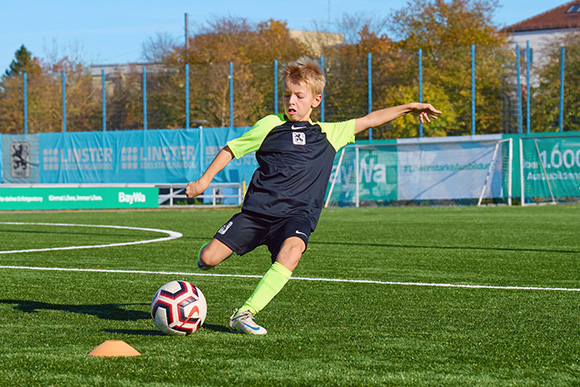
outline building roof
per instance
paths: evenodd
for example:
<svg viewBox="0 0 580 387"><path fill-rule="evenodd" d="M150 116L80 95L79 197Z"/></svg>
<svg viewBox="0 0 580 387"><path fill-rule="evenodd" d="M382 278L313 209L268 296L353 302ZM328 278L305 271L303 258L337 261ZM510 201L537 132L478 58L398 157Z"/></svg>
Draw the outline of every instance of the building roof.
<svg viewBox="0 0 580 387"><path fill-rule="evenodd" d="M530 31L560 29L575 29L580 28L580 0L575 0L567 3L517 23L503 28L503 31L508 33Z"/></svg>

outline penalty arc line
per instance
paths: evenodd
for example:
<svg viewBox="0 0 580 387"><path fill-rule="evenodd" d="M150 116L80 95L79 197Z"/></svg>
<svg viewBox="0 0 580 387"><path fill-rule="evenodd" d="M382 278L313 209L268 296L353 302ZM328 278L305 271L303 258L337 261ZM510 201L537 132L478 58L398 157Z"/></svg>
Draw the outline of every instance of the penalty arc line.
<svg viewBox="0 0 580 387"><path fill-rule="evenodd" d="M163 233L168 235L167 237L136 241L107 244L93 245L75 246L55 247L51 248L29 249L5 251L0 251L0 254L5 254L48 251L99 248L124 246L142 244L166 241L181 238L182 234L174 231L148 228L124 226L108 225L71 224L61 223L37 223L15 222L0 222L0 224L9 225L37 225L46 226L69 227L80 227L101 228L122 229Z"/></svg>
<svg viewBox="0 0 580 387"><path fill-rule="evenodd" d="M512 290L560 291L573 292L580 292L580 288L555 288L547 287L513 286L480 285L458 284L432 283L386 281L324 278L304 277L291 277L292 280L307 281L367 284L403 286L437 287L446 288L481 289ZM250 278L263 278L259 275L227 274L220 274L179 272L159 271L129 270L97 269L69 268L45 267L19 266L0 266L0 269L35 270L44 271L92 272L97 273L141 274L158 275L200 276L211 277Z"/></svg>

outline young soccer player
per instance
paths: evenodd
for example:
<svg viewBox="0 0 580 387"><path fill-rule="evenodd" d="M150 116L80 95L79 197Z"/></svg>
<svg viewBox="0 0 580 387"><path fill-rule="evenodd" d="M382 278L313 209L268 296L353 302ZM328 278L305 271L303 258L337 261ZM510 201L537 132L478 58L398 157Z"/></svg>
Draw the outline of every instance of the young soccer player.
<svg viewBox="0 0 580 387"><path fill-rule="evenodd" d="M421 122L428 122L442 113L429 104L414 103L378 110L363 117L343 122L331 123L311 122L310 114L321 102L325 81L323 71L317 63L307 58L301 58L283 67L282 78L285 86L284 99L285 113L267 116L258 121L251 129L240 137L228 142L197 181L188 183L186 193L189 198L202 194L208 187L213 178L234 158L239 158L254 151L259 165L248 188L241 211L219 229L212 240L203 245L198 254L198 267L203 270L211 269L226 259L234 252L240 256L266 244L271 254L272 265L259 282L254 292L239 309L235 309L229 323L230 331L263 336L267 330L254 322L253 317L265 307L285 286L306 248L310 234L316 227L321 211L336 152L343 146L354 141L356 134L369 128L382 125L408 113L418 114Z"/></svg>

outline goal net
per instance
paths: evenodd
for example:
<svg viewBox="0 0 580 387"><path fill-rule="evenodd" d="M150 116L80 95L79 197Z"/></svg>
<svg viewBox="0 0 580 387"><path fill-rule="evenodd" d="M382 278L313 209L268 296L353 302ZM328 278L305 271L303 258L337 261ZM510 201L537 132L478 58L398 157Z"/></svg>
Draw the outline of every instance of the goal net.
<svg viewBox="0 0 580 387"><path fill-rule="evenodd" d="M520 137L520 172L522 196L522 205L539 204L576 203L580 202L580 135L567 135L566 136Z"/></svg>
<svg viewBox="0 0 580 387"><path fill-rule="evenodd" d="M335 160L327 194L326 207L341 206L419 205L423 204L436 205L511 205L512 140L493 135L449 138L399 140L395 142L382 144L357 144L348 146L339 151Z"/></svg>

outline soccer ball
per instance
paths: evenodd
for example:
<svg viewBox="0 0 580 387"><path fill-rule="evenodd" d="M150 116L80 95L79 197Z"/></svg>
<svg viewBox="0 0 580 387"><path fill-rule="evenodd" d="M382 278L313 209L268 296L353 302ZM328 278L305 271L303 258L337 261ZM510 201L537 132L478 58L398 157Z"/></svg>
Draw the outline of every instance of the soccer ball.
<svg viewBox="0 0 580 387"><path fill-rule="evenodd" d="M172 281L162 286L154 295L151 305L151 315L156 326L164 333L170 335L190 335L199 329L202 325L206 317L207 311L207 307L205 297L199 288L186 281Z"/></svg>

